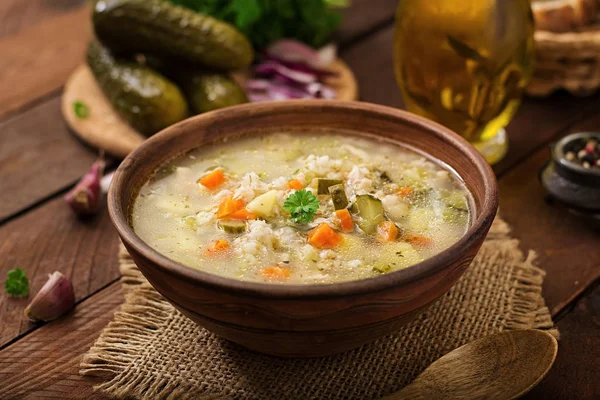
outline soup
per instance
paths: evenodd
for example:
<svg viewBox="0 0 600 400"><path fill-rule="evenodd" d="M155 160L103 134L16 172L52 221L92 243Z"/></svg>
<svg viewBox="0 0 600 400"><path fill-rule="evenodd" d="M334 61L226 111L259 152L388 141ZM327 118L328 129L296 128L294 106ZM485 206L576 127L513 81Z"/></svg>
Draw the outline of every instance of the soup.
<svg viewBox="0 0 600 400"><path fill-rule="evenodd" d="M448 248L464 234L470 223L470 195L462 183L454 174L416 152L389 142L336 135L293 135L283 133L224 142L190 152L160 167L141 189L133 205L131 224L137 235L160 253L192 268L235 279L270 283L315 284L365 279L409 267Z"/></svg>

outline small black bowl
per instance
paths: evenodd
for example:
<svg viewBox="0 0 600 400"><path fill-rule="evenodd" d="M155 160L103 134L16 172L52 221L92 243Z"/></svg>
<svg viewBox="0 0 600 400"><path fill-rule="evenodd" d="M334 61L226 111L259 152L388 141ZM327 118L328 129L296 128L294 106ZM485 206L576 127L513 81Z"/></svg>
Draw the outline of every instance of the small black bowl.
<svg viewBox="0 0 600 400"><path fill-rule="evenodd" d="M569 152L577 153L585 140L594 139L600 142L600 133L589 132L569 134L552 146L552 159L541 169L539 178L542 184L549 194L550 198L565 204L574 213L592 218L600 224L600 167L585 168L575 160L571 161L567 160L566 155Z"/></svg>

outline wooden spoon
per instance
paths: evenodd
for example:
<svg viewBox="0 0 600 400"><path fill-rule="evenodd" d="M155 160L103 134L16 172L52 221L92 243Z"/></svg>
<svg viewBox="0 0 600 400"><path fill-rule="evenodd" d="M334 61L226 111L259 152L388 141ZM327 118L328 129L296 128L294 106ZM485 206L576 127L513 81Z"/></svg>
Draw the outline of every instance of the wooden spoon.
<svg viewBox="0 0 600 400"><path fill-rule="evenodd" d="M556 339L548 332L537 330L514 330L488 336L458 348L437 360L418 376L412 383L401 390L384 397L385 400L406 399L472 399L505 400L518 398L536 386L550 369L555 359L558 347Z"/></svg>

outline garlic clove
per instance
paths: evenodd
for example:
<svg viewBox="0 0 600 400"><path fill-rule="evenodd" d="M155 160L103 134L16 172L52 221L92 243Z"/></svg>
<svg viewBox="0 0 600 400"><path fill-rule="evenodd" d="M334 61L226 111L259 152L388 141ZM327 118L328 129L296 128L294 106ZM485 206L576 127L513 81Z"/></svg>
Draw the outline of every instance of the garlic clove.
<svg viewBox="0 0 600 400"><path fill-rule="evenodd" d="M88 215L95 214L100 208L102 196L101 185L101 180L105 166L105 162L102 157L94 162L91 168L82 178L73 189L66 194L64 198L74 212L78 215Z"/></svg>
<svg viewBox="0 0 600 400"><path fill-rule="evenodd" d="M58 318L72 309L75 303L75 299L73 287L69 279L60 272L57 271L49 275L49 280L43 286L25 310L25 314L32 322L41 321L49 321Z"/></svg>

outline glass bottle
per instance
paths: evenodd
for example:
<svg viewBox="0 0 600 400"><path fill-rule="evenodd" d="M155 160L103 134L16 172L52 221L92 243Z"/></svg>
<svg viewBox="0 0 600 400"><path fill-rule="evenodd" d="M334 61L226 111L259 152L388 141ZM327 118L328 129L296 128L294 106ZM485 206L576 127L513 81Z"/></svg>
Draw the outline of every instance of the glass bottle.
<svg viewBox="0 0 600 400"><path fill-rule="evenodd" d="M508 148L506 133L503 128L510 122L518 108L523 91L531 77L534 46L534 26L529 0L401 0L397 10L394 46L394 55L396 78L408 110L438 122L458 133L475 145L490 163L496 163L505 155Z"/></svg>

